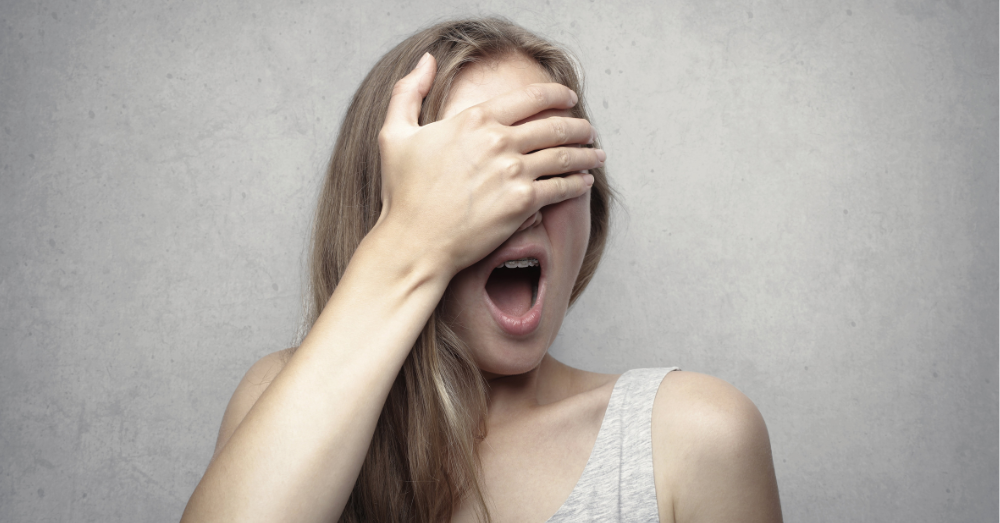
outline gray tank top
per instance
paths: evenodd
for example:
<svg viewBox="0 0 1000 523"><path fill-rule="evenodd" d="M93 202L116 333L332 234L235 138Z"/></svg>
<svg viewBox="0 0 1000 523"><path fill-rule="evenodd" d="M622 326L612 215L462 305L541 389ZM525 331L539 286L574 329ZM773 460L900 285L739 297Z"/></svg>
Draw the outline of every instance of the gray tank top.
<svg viewBox="0 0 1000 523"><path fill-rule="evenodd" d="M608 522L659 522L653 471L651 433L651 421L653 402L660 383L668 372L679 369L673 368L633 369L620 376L615 385L594 447L582 475L567 500L547 522L554 523L593 521Z"/></svg>

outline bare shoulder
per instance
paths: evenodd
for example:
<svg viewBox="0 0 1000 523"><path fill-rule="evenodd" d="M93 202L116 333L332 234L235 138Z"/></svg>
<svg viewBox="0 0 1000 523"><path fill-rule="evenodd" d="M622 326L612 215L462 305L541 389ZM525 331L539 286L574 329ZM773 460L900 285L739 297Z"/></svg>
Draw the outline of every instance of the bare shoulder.
<svg viewBox="0 0 1000 523"><path fill-rule="evenodd" d="M270 353L258 360L246 373L234 392L226 409L220 428L214 453L217 455L235 431L252 407L289 360L295 349L291 348Z"/></svg>
<svg viewBox="0 0 1000 523"><path fill-rule="evenodd" d="M680 371L671 373L661 382L654 404L653 422L660 424L663 428L678 430L678 436L686 435L697 436L694 441L703 441L708 436L711 444L735 444L746 443L745 438L767 437L763 419L753 402L737 389L725 381L708 375L692 372ZM692 434L693 430L704 434Z"/></svg>
<svg viewBox="0 0 1000 523"><path fill-rule="evenodd" d="M781 521L780 507L767 428L759 411L752 401L736 388L721 379L693 372L670 372L661 384L654 403L652 424L654 461L658 501L661 509L661 520L682 522L735 520L757 522ZM669 514L672 518L664 517L665 504L669 505Z"/></svg>

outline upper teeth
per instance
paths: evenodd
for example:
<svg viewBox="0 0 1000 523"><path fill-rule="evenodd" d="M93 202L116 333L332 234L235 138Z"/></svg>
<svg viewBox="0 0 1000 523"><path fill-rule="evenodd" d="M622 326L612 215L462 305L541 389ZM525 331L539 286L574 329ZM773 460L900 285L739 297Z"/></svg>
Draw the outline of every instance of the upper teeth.
<svg viewBox="0 0 1000 523"><path fill-rule="evenodd" d="M534 266L538 266L540 264L536 258L522 258L522 259L506 261L498 265L497 268L522 268Z"/></svg>

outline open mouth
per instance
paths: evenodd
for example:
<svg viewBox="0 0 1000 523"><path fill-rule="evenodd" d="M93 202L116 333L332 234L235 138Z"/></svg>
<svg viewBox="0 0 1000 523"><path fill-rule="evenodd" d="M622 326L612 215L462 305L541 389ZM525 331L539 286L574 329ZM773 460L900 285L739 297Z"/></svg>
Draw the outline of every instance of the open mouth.
<svg viewBox="0 0 1000 523"><path fill-rule="evenodd" d="M538 260L534 258L522 258L524 259L506 261L492 271L486 283L485 289L490 299L499 311L510 318L519 318L527 314L534 306L537 300L541 272Z"/></svg>

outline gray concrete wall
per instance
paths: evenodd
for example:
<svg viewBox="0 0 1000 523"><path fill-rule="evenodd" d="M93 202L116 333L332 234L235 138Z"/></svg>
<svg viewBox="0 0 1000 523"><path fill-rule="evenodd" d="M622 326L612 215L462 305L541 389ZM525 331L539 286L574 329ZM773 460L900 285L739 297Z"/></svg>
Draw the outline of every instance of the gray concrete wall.
<svg viewBox="0 0 1000 523"><path fill-rule="evenodd" d="M998 204L997 3L989 1L731 2L437 2L433 8L404 2L98 2L14 0L0 9L0 521L152 522L177 520L209 458L224 407L242 373L260 356L295 343L302 312L304 247L321 171L349 97L373 61L400 39L430 21L461 14L501 13L570 47L588 72L588 95L624 205L606 261L587 294L572 311L552 352L571 364L602 372L668 364L720 376L756 401L769 425L786 522L994 521L998 513Z"/></svg>

